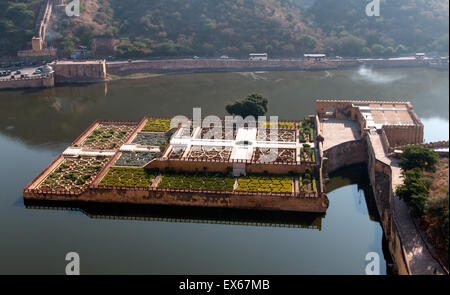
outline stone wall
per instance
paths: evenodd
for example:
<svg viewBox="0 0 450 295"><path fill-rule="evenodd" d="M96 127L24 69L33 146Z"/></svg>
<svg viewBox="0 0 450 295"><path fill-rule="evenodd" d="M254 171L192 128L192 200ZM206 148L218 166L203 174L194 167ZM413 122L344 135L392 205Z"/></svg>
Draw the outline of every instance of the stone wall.
<svg viewBox="0 0 450 295"><path fill-rule="evenodd" d="M10 79L0 79L0 89L5 89L28 88L44 88L53 87L54 85L54 79L53 75L49 75L51 76L40 77L20 78L12 80Z"/></svg>
<svg viewBox="0 0 450 295"><path fill-rule="evenodd" d="M323 166L323 170L328 173L331 173L343 167L361 163L366 163L367 159L367 147L365 139L361 139L342 143L324 151Z"/></svg>
<svg viewBox="0 0 450 295"><path fill-rule="evenodd" d="M423 141L423 125L403 125L405 126L397 125L384 125L382 128L386 135L391 147L406 145L407 144L421 144Z"/></svg>
<svg viewBox="0 0 450 295"><path fill-rule="evenodd" d="M40 194L29 191L24 191L24 199L31 200L66 201L70 202L77 201L87 202L141 204L189 206L204 207L213 207L245 209L262 210L285 211L320 213L325 213L329 203L325 194L320 194L319 197L309 198L302 197L261 195L257 194L253 195L242 195L234 193L225 192L220 194L216 193L188 192L178 192L166 191L155 189L111 189L93 188L79 195L66 195Z"/></svg>
<svg viewBox="0 0 450 295"><path fill-rule="evenodd" d="M140 72L164 72L187 71L225 71L240 70L244 71L257 70L315 70L336 69L340 67L349 67L358 65L356 61L343 61L333 62L329 61L317 62L302 60L280 60L258 61L236 60L204 60L182 59L176 60L164 60L144 61L122 62L115 62L107 63L106 67L109 74L122 75Z"/></svg>
<svg viewBox="0 0 450 295"><path fill-rule="evenodd" d="M64 83L83 82L87 82L104 81L106 78L106 73L105 60L99 60L95 61L82 61L70 62L66 61L60 62L56 61L50 64L54 71L55 83Z"/></svg>
<svg viewBox="0 0 450 295"><path fill-rule="evenodd" d="M385 237L388 242L389 251L394 262L394 271L399 274L406 275L410 273L406 259L401 237L398 231L398 221L396 221L394 212L393 211L393 200L394 194L392 190L392 170L390 166L376 159L374 150L371 143L369 136L366 136L367 147L367 164L370 181L379 215L381 224L383 228Z"/></svg>

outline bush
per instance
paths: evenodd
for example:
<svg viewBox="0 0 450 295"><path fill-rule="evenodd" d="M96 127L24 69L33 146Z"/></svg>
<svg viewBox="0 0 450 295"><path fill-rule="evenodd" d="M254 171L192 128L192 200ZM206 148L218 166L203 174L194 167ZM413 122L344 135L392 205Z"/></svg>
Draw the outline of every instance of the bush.
<svg viewBox="0 0 450 295"><path fill-rule="evenodd" d="M429 192L428 188L425 182L422 177L422 174L419 168L408 170L403 172L404 180L404 184L398 187L396 193L400 199L405 201L409 205L413 211L413 215L418 217L423 215L425 207Z"/></svg>
<svg viewBox="0 0 450 295"><path fill-rule="evenodd" d="M403 170L408 170L417 168L424 169L428 171L435 172L437 163L439 162L439 158L438 154L434 151L425 147L421 146L407 146L404 150L401 156L401 162L400 164Z"/></svg>

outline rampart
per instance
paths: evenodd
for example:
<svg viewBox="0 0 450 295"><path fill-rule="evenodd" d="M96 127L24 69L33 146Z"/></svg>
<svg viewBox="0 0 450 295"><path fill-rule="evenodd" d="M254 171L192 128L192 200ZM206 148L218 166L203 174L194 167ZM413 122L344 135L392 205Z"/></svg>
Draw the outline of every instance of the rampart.
<svg viewBox="0 0 450 295"><path fill-rule="evenodd" d="M56 61L50 64L54 71L55 79L55 83L87 82L105 81L106 77L106 71L105 60L96 60L94 61Z"/></svg>
<svg viewBox="0 0 450 295"><path fill-rule="evenodd" d="M47 75L49 76L30 77L26 78L8 79L0 79L0 89L7 89L28 88L44 88L53 87L54 85L54 79L53 75Z"/></svg>

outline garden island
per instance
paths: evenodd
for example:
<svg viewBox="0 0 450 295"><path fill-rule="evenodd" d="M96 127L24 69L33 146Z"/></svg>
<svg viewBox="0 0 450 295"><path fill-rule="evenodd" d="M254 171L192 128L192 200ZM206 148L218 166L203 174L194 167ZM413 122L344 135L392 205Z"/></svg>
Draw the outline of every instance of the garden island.
<svg viewBox="0 0 450 295"><path fill-rule="evenodd" d="M24 195L25 199L143 204L178 205L315 212L324 213L328 206L328 200L322 189L318 161L318 149L315 142L317 137L317 117L311 116L299 121L281 121L274 124L269 122L252 127L242 125L238 122L230 125L222 119L220 129L213 125L196 127L192 119L171 129L171 118L146 117L139 121L96 121L25 188Z"/></svg>
<svg viewBox="0 0 450 295"><path fill-rule="evenodd" d="M139 121L96 121L24 189L24 198L33 200L66 201L209 207L325 213L329 202L324 190L324 181L329 173L343 166L363 162L368 164L370 177L382 170L391 169L394 176L392 180L396 186L399 182L400 172L393 157L394 148L410 144L420 144L423 140L423 126L409 102L382 102L329 100L316 102L316 115L311 115L301 120L285 120L264 122L251 126L243 121L232 121L228 116L213 124L198 122L195 116L175 125L170 118L145 117ZM250 96L246 99L258 101L264 109L268 102L256 96ZM245 104L244 100L227 107L230 113ZM382 181L373 179L376 186ZM390 191L394 186L387 184Z"/></svg>

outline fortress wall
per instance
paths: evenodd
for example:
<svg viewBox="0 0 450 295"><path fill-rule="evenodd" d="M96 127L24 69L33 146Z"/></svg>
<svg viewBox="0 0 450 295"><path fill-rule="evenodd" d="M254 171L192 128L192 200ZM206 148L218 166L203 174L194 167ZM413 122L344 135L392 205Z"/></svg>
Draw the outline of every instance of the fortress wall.
<svg viewBox="0 0 450 295"><path fill-rule="evenodd" d="M374 59L370 60L359 60L360 65L373 67L376 68L381 68L400 67L417 67L426 65L426 62L422 60L410 59L397 60L387 59Z"/></svg>
<svg viewBox="0 0 450 295"><path fill-rule="evenodd" d="M56 83L75 82L89 82L102 81L106 79L106 69L105 60L98 60L100 61L72 62L60 62L56 61L50 64L55 72L54 74Z"/></svg>
<svg viewBox="0 0 450 295"><path fill-rule="evenodd" d="M273 196L269 195L238 195L230 193L203 193L158 191L154 190L106 189L96 188L87 191L80 195L53 195L37 194L29 192L24 192L24 198L30 200L69 201L100 202L115 203L145 204L191 206L232 208L264 210L325 213L328 206L328 200L326 195L322 194L315 198Z"/></svg>
<svg viewBox="0 0 450 295"><path fill-rule="evenodd" d="M235 60L202 60L181 59L177 60L164 60L146 61L124 62L106 63L107 72L110 74L122 75L139 72L159 72L182 71L208 70L212 71L243 70L262 70L266 69L279 70L318 70L335 69L339 67L349 67L358 65L356 61L343 61L333 62L327 61L319 62L315 62L303 60L282 60L257 61Z"/></svg>
<svg viewBox="0 0 450 295"><path fill-rule="evenodd" d="M404 125L406 126L396 125L384 125L382 128L385 133L391 147L400 146L411 144L421 144L423 141L423 125L414 126L410 126Z"/></svg>
<svg viewBox="0 0 450 295"><path fill-rule="evenodd" d="M383 228L384 234L388 242L389 251L393 260L396 274L407 275L411 273L408 266L405 254L406 252L404 248L398 228L398 222L395 217L393 203L394 192L392 190L392 171L390 166L376 159L374 150L369 137L367 135L367 162L369 177L379 215L381 224Z"/></svg>
<svg viewBox="0 0 450 295"><path fill-rule="evenodd" d="M53 76L49 76L47 77L25 78L21 78L12 80L8 79L1 79L0 82L0 89L6 89L29 88L44 88L53 87L54 85L54 78Z"/></svg>
<svg viewBox="0 0 450 295"><path fill-rule="evenodd" d="M356 140L342 143L324 151L324 169L327 173L331 173L341 168L355 164L363 163L367 163L367 147L365 139L359 139L361 140Z"/></svg>

